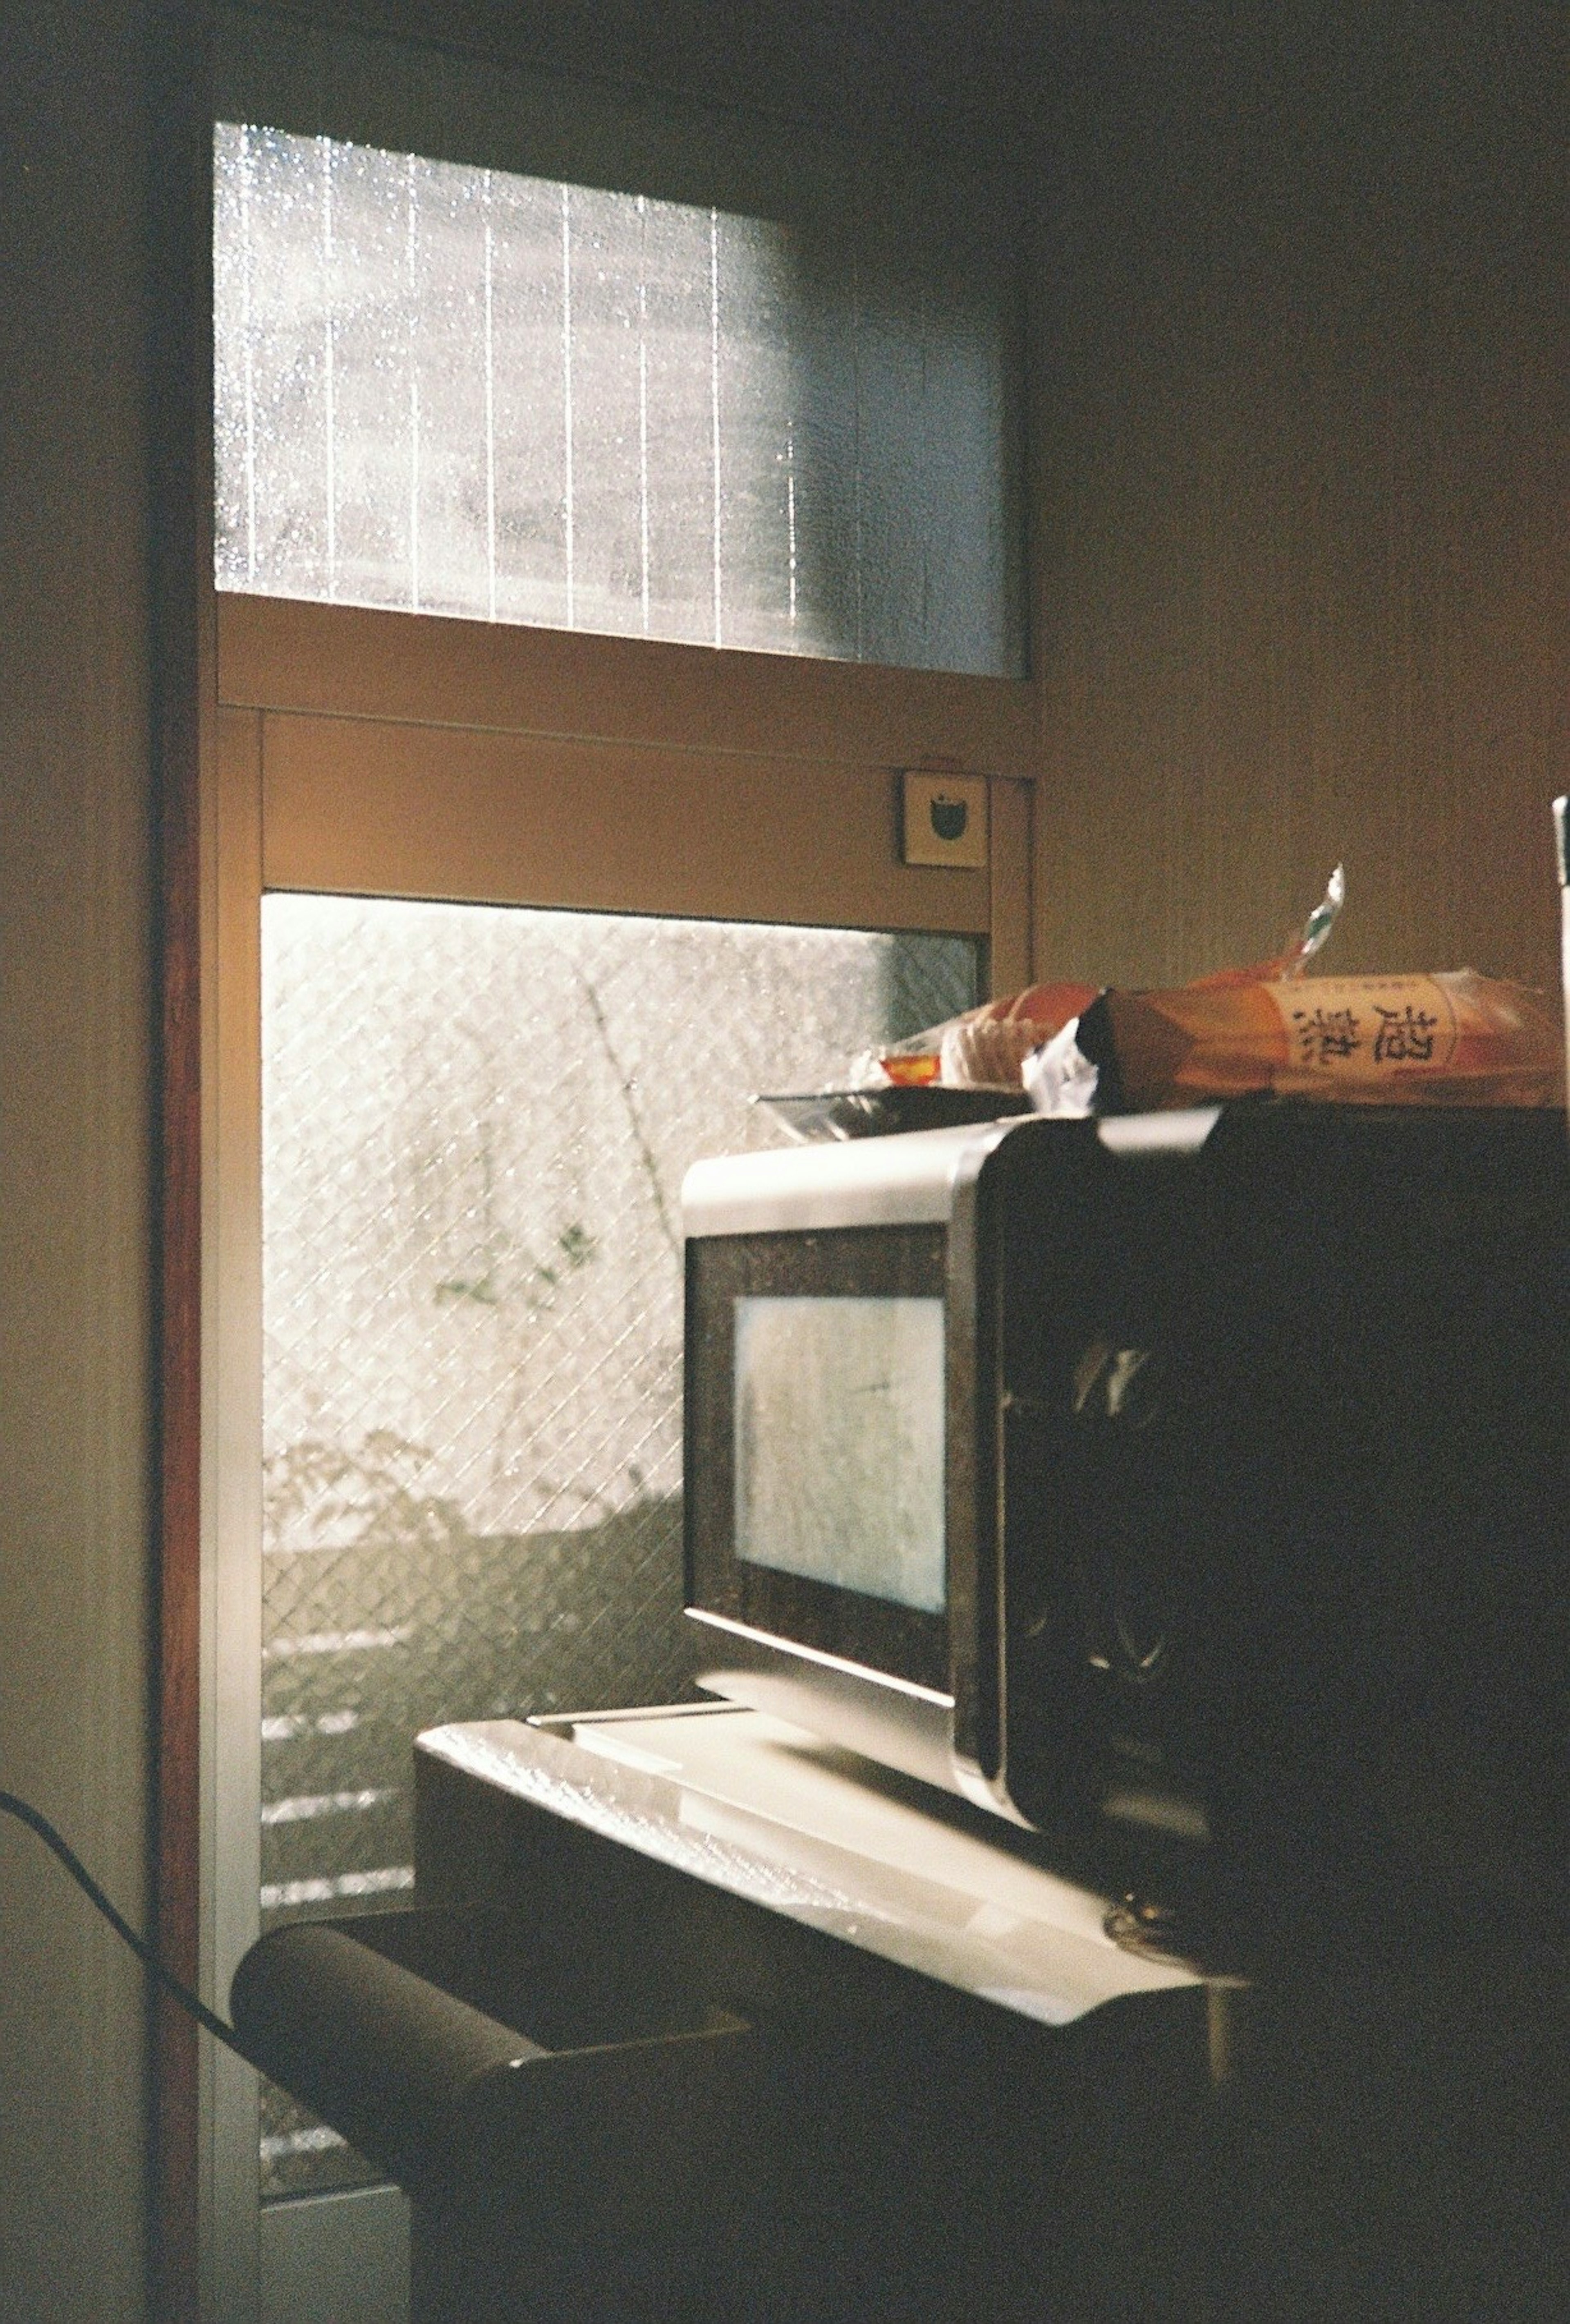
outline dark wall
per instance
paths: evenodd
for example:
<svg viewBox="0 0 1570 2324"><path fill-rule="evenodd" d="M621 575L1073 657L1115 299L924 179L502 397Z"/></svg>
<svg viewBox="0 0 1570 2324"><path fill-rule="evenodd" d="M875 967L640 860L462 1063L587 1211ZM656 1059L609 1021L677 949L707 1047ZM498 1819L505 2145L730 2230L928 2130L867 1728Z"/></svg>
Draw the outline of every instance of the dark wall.
<svg viewBox="0 0 1570 2324"><path fill-rule="evenodd" d="M144 8L133 0L32 0L0 22L0 1785L23 1793L56 1819L125 1910L145 1922L151 1556L152 845L147 533ZM145 2230L144 2018L142 1977L33 1837L7 1821L0 1831L0 2310L14 2324L126 2324L141 2314Z"/></svg>
<svg viewBox="0 0 1570 2324"><path fill-rule="evenodd" d="M1030 135L1066 54L1087 28L1100 27L1110 13L1101 0L551 0L549 5L520 5L518 0L226 0L282 22L328 23L634 89L892 140L914 140L928 151L984 145L994 151Z"/></svg>
<svg viewBox="0 0 1570 2324"><path fill-rule="evenodd" d="M1057 95L1060 137L1040 182L1038 519L1047 688L1039 903L1043 968L1137 983L1168 981L1270 951L1344 856L1351 897L1326 968L1476 967L1555 982L1548 798L1570 780L1570 552L1565 521L1570 472L1565 14L1524 0L1414 5L1242 1L1150 11L1142 37L1104 43L1100 69Z"/></svg>

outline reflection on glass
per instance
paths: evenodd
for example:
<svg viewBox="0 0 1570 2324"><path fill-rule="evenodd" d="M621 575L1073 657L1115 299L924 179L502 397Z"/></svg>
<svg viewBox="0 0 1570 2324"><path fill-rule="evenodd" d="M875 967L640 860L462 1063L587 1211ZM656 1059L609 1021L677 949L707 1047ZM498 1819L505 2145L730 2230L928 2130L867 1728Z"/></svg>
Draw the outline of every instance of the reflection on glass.
<svg viewBox="0 0 1570 2324"><path fill-rule="evenodd" d="M264 1922L397 1904L411 1884L411 1741L444 1720L670 1700L685 1692L690 1666L680 1583L681 1176L697 1156L770 1142L778 1133L747 1101L752 1089L821 1084L854 1049L945 1018L975 998L975 945L961 939L275 894L263 901L263 1594L262 1899ZM264 2096L263 2186L273 2194L347 2181L359 2168L330 2135L273 2091Z"/></svg>
<svg viewBox="0 0 1570 2324"><path fill-rule="evenodd" d="M974 267L917 268L841 238L821 245L780 223L250 126L216 130L217 573L228 589L924 667L1010 674L1018 668L1001 308Z"/></svg>
<svg viewBox="0 0 1570 2324"><path fill-rule="evenodd" d="M945 1605L943 1306L937 1297L747 1296L735 1301L735 1540L738 1557L785 1572L929 1612Z"/></svg>

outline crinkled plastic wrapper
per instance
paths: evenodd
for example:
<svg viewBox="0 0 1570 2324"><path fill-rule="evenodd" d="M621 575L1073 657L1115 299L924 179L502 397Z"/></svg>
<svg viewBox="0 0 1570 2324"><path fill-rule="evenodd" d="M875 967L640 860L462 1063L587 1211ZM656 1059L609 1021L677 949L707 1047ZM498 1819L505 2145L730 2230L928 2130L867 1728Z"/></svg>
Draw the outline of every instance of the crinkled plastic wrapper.
<svg viewBox="0 0 1570 2324"><path fill-rule="evenodd" d="M1039 1111L1057 1115L1156 1111L1264 1093L1358 1103L1541 1107L1565 1102L1565 1064L1559 1024L1541 996L1526 988L1464 970L1434 974L1328 978L1141 991L1108 991L1023 1064L1022 1079Z"/></svg>
<svg viewBox="0 0 1570 2324"><path fill-rule="evenodd" d="M1084 984L1036 985L1015 996L990 1003L941 1029L938 1079L947 1086L960 1088L1020 1088L1024 1059L1094 1001L1097 988Z"/></svg>
<svg viewBox="0 0 1570 2324"><path fill-rule="evenodd" d="M1026 1059L1097 1004L1101 987L1080 982L1039 983L1011 996L993 1001L878 1055L877 1075L894 1083L937 1082L953 1089L1018 1091L1023 1085ZM1283 952L1247 967L1228 968L1201 980L1190 991L1217 991L1297 978L1330 937L1346 896L1344 866L1336 864L1323 896L1298 931L1288 934Z"/></svg>
<svg viewBox="0 0 1570 2324"><path fill-rule="evenodd" d="M961 1089L1020 1088L1023 1059L1094 1002L1100 988L1085 982L1035 985L1020 992L989 1002L880 1052L871 1060L873 1077L899 1086L941 1085Z"/></svg>

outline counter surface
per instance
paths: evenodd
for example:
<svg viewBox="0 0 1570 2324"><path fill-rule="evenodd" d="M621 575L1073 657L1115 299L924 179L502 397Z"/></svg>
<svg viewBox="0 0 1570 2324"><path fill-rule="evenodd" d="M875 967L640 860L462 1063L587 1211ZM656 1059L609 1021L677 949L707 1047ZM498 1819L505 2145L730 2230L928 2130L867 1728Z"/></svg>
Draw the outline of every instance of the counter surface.
<svg viewBox="0 0 1570 2324"><path fill-rule="evenodd" d="M505 1720L439 1728L420 1738L420 1751L479 1781L706 1883L976 1997L1050 2025L1066 2025L1107 2000L1194 1983L1186 1972L1142 1961L1118 1950L1102 1931L1108 1900L1052 1870L1035 1838L764 1714L724 1703L527 1723Z"/></svg>

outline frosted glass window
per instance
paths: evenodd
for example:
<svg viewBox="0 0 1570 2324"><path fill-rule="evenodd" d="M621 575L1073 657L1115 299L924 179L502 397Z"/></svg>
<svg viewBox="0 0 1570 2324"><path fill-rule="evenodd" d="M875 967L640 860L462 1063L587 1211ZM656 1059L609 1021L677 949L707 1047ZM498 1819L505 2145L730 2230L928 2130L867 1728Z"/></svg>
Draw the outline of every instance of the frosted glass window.
<svg viewBox="0 0 1570 2324"><path fill-rule="evenodd" d="M902 263L773 221L254 126L220 124L216 132L217 576L226 589L942 669L1013 675L1020 664L1003 324L998 293L965 272Z"/></svg>
<svg viewBox="0 0 1570 2324"><path fill-rule="evenodd" d="M263 903L263 1554L261 1902L263 1923L397 1904L411 1886L411 1745L417 1731L447 1720L670 1701L688 1690L694 1647L681 1609L681 1177L698 1156L780 1140L749 1091L824 1086L857 1049L942 1019L975 999L978 948L972 939L272 893ZM272 2088L263 2091L262 2181L269 2196L352 2182L366 2171L333 2134Z"/></svg>

